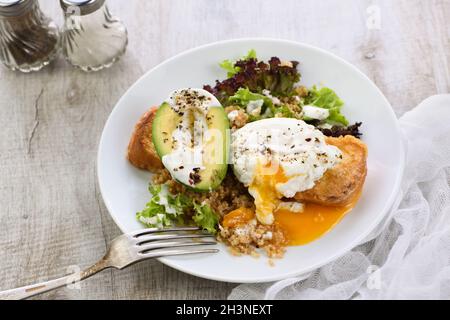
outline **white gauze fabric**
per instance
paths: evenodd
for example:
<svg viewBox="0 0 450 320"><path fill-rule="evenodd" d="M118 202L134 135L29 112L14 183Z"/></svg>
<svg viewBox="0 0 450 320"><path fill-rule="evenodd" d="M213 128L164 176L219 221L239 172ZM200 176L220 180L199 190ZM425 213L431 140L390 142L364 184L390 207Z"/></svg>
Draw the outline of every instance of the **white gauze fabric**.
<svg viewBox="0 0 450 320"><path fill-rule="evenodd" d="M401 118L400 123L407 146L407 164L400 193L391 211L382 224L359 246L335 261L307 275L274 283L241 285L232 291L229 299L415 299L450 299L450 95L441 95L431 97Z"/></svg>

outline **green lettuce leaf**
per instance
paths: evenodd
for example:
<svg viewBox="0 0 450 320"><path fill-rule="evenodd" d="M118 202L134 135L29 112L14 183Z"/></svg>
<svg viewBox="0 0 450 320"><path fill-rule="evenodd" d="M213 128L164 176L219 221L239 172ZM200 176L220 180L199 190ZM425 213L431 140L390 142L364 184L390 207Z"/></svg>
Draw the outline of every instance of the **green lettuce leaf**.
<svg viewBox="0 0 450 320"><path fill-rule="evenodd" d="M211 208L211 207L205 204L201 205L194 203L194 209L195 213L193 217L193 221L200 227L212 234L217 234L217 227L219 220L217 215Z"/></svg>
<svg viewBox="0 0 450 320"><path fill-rule="evenodd" d="M332 125L342 125L346 127L349 125L349 121L346 118L341 112L341 109L339 108L331 108L330 110L329 108L330 115L327 119L326 122Z"/></svg>
<svg viewBox="0 0 450 320"><path fill-rule="evenodd" d="M271 98L261 94L252 92L247 88L240 88L235 94L229 98L229 102L244 108L252 101L264 100L263 108L260 116L249 115L249 121L252 122L257 121L268 118L271 118L278 115L285 118L295 118L295 115L289 107L285 105L281 105L275 106Z"/></svg>
<svg viewBox="0 0 450 320"><path fill-rule="evenodd" d="M164 228L172 226L175 224L183 224L185 214L188 212L194 212L193 220L195 224L213 234L217 233L218 217L216 213L207 205L198 205L188 197L182 194L179 194L175 196L169 193L167 185L150 185L149 188L152 198L146 205L143 211L137 213L137 219L147 227L150 228Z"/></svg>
<svg viewBox="0 0 450 320"><path fill-rule="evenodd" d="M273 104L272 100L268 97L264 95L257 93L252 92L247 88L240 88L234 95L229 98L229 102L233 104L236 104L240 106L245 108L250 103L248 102L262 100L264 101L263 109L268 107L270 108L274 105Z"/></svg>
<svg viewBox="0 0 450 320"><path fill-rule="evenodd" d="M263 100L264 102L261 114L260 116L249 115L249 122L259 121L260 120L274 117L275 116L280 116L284 118L295 118L295 115L292 111L288 106L284 105L275 106L271 98L261 94L252 92L247 88L240 88L235 94L229 98L229 102L233 104L244 108L245 109L249 103L249 102L254 101Z"/></svg>
<svg viewBox="0 0 450 320"><path fill-rule="evenodd" d="M310 105L322 108L329 109L330 115L326 122L334 125L338 124L348 126L349 124L348 120L341 113L342 106L344 105L344 101L339 98L339 97L332 89L325 87L318 89L315 85L309 92L308 96L305 98L304 103L306 105Z"/></svg>
<svg viewBox="0 0 450 320"><path fill-rule="evenodd" d="M251 59L257 59L257 54L255 50L253 49L251 49L243 59L245 61L247 61Z"/></svg>
<svg viewBox="0 0 450 320"><path fill-rule="evenodd" d="M152 199L148 202L143 210L137 213L137 219L149 228L162 228L170 226L176 221L181 223L183 220L182 216L187 209L192 206L192 200L181 194L174 196L170 194L166 185L158 185L154 186L150 185L149 191L152 195Z"/></svg>
<svg viewBox="0 0 450 320"><path fill-rule="evenodd" d="M246 111L246 108L251 101L256 101L263 100L264 102L262 107L261 114L257 116L249 114L249 122L253 122L258 121L264 119L273 117L275 113L274 113L277 109L270 98L264 95L257 93L252 92L247 88L240 88L236 93L236 94L232 96L228 99L231 104L237 105L241 107Z"/></svg>
<svg viewBox="0 0 450 320"><path fill-rule="evenodd" d="M230 79L232 77L241 71L241 68L238 66L236 66L236 62L234 61L229 60L225 60L219 64L221 68L227 71L227 75ZM240 60L244 61L247 61L253 59L257 59L257 55L256 51L253 49L248 52L246 56L245 56Z"/></svg>
<svg viewBox="0 0 450 320"><path fill-rule="evenodd" d="M281 105L281 106L273 108L275 109L271 111L276 115L280 114L282 118L295 118L295 115L289 107L285 105Z"/></svg>
<svg viewBox="0 0 450 320"><path fill-rule="evenodd" d="M224 61L220 63L220 67L226 71L227 71L227 77L232 77L236 74L240 72L240 68L235 66L235 62L228 60L224 60Z"/></svg>
<svg viewBox="0 0 450 320"><path fill-rule="evenodd" d="M332 89L325 87L318 89L317 86L313 86L309 91L308 95L305 99L305 105L313 105L319 107L328 109L335 108L340 108L345 104Z"/></svg>

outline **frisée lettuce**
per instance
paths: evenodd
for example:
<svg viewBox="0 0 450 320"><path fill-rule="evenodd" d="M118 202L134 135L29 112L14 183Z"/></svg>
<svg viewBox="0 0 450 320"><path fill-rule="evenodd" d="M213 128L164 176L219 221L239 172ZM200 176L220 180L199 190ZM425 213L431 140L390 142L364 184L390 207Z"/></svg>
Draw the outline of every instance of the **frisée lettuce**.
<svg viewBox="0 0 450 320"><path fill-rule="evenodd" d="M195 223L200 227L212 234L217 234L217 226L219 222L218 216L211 208L211 207L205 204L198 204L195 202L193 202L193 205L195 213L192 218Z"/></svg>
<svg viewBox="0 0 450 320"><path fill-rule="evenodd" d="M177 224L184 224L186 214L191 214L193 220L196 225L213 234L217 233L218 218L216 213L206 204L199 204L183 194L173 195L169 192L167 185L150 185L148 189L153 198L148 202L143 210L137 213L137 220L144 224L147 228L158 228L158 229L170 227Z"/></svg>

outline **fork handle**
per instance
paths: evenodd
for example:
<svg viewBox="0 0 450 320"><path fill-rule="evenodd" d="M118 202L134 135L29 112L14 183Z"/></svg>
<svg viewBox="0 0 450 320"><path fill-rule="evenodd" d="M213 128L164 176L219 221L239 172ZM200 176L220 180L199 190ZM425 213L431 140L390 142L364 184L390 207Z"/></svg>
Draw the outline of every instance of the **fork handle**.
<svg viewBox="0 0 450 320"><path fill-rule="evenodd" d="M20 300L32 297L36 295L40 294L56 289L63 287L69 284L76 283L71 281L75 275L69 275L64 277L46 282L14 289L0 292L0 300Z"/></svg>
<svg viewBox="0 0 450 320"><path fill-rule="evenodd" d="M57 279L33 285L18 288L0 292L0 300L21 300L25 299L41 294L66 286L72 285L82 281L110 267L105 259L103 259L98 262L89 268L85 270L80 273L76 273Z"/></svg>

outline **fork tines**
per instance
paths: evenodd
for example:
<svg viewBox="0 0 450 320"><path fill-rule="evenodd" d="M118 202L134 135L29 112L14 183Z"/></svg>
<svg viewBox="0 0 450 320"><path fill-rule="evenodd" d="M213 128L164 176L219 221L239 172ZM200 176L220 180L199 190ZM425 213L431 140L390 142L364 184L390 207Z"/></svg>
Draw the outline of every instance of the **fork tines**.
<svg viewBox="0 0 450 320"><path fill-rule="evenodd" d="M216 245L217 243L213 235L205 232L201 229L197 227L176 227L178 228L160 229L150 229L137 231L129 235L134 238L133 241L139 254L159 256L170 256L200 253L215 253L219 251L216 249L194 249L193 247L207 246Z"/></svg>
<svg viewBox="0 0 450 320"><path fill-rule="evenodd" d="M194 231L202 231L202 229L198 227L177 227L173 228L168 228L164 229L152 228L140 230L133 232L128 234L136 238L140 237L144 235L159 233L180 232L184 232L189 231L193 232Z"/></svg>

